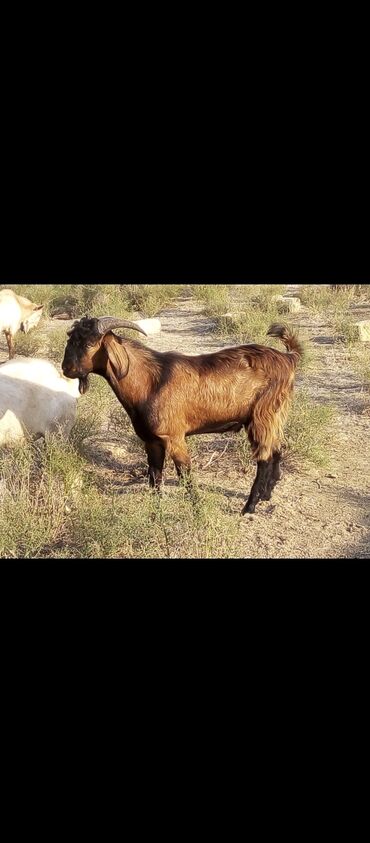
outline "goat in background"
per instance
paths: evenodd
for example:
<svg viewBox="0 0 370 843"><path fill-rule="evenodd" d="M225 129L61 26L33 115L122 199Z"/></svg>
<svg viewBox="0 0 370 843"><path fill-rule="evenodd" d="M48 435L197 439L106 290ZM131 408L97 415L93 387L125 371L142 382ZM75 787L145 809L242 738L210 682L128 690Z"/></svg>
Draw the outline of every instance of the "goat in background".
<svg viewBox="0 0 370 843"><path fill-rule="evenodd" d="M17 359L3 363L0 367L0 445L8 444L25 438L26 434L42 436L60 429L67 438L76 419L77 401L79 394L78 385L75 380L69 380L63 377L51 362L43 359L18 357Z"/></svg>
<svg viewBox="0 0 370 843"><path fill-rule="evenodd" d="M25 333L38 324L42 315L43 305L38 305L33 303L28 299L18 295L11 290L5 289L0 291L0 332L3 331L6 337L9 354L9 359L13 359L15 354L14 345L14 336L20 330Z"/></svg>
<svg viewBox="0 0 370 843"><path fill-rule="evenodd" d="M176 352L158 352L146 347L140 342L115 335L112 329L129 328L146 333L134 323L110 317L81 319L73 325L65 351L62 367L65 377L78 379L81 395L88 389L88 375L93 373L105 378L131 419L135 431L145 444L148 459L151 488L161 489L166 454L173 459L179 477L188 477L192 465L185 439L190 435L239 431L245 426L257 465L257 476L242 514L253 513L259 500L270 500L274 486L281 477L280 469L283 428L294 386L296 368L302 354L302 348L296 336L285 325L273 324L267 335L280 338L287 349L286 353L265 346L249 344L197 356L186 355Z"/></svg>

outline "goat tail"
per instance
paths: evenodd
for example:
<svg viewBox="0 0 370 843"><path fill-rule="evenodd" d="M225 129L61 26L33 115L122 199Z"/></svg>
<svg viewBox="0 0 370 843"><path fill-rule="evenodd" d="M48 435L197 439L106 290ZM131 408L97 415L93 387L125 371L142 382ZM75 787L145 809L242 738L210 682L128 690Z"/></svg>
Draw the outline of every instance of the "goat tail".
<svg viewBox="0 0 370 843"><path fill-rule="evenodd" d="M298 338L297 334L292 331L286 324L275 323L270 326L266 336L270 336L280 338L289 353L295 354L296 358L295 360L296 366L303 356L303 347Z"/></svg>

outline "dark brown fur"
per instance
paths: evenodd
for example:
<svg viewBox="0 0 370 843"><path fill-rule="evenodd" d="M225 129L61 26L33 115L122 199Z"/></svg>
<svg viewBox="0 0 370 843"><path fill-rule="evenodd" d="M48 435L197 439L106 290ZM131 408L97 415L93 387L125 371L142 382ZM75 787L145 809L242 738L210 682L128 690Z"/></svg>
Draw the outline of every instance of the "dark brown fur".
<svg viewBox="0 0 370 843"><path fill-rule="evenodd" d="M284 425L294 385L296 367L303 351L296 337L284 325L272 325L268 334L280 338L287 349L287 354L261 345L244 345L210 354L191 356L173 352L158 353L133 340L123 339L110 332L100 337L96 329L97 320L87 319L75 324L66 348L62 371L68 377L79 377L82 391L86 391L88 374L97 373L106 379L130 417L135 431L145 444L148 457L150 480L152 487L161 486L163 467L166 455L173 459L179 476L187 475L191 466L185 437L196 434L246 429L258 467L257 477L249 500L244 511L253 511L259 499L269 499L273 488L280 476L280 453Z"/></svg>

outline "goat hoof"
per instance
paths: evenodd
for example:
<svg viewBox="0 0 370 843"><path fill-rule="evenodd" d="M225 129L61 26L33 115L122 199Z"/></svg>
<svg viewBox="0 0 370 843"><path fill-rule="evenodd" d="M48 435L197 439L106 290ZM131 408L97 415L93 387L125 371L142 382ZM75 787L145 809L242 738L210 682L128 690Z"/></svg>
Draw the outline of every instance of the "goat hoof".
<svg viewBox="0 0 370 843"><path fill-rule="evenodd" d="M272 493L270 492L265 492L260 495L260 500L263 501L270 501Z"/></svg>
<svg viewBox="0 0 370 843"><path fill-rule="evenodd" d="M247 504L246 504L241 514L243 516L247 514L254 514L255 512L255 505Z"/></svg>

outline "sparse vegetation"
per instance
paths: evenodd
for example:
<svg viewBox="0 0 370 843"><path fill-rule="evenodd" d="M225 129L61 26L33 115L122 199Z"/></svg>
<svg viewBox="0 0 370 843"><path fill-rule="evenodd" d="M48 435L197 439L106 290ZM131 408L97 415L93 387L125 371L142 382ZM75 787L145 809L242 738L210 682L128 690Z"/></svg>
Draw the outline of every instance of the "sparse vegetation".
<svg viewBox="0 0 370 843"><path fill-rule="evenodd" d="M96 486L95 475L88 463L72 447L53 435L43 444L24 443L15 449L3 449L0 453L0 557L23 558L63 557L80 558L212 558L220 553L224 556L236 555L236 541L239 528L222 495L209 492L200 492L197 502L187 496L181 486L161 500L144 485L130 495L118 494L110 491L109 486L105 492Z"/></svg>
<svg viewBox="0 0 370 843"><path fill-rule="evenodd" d="M237 299L228 285L193 285L193 294L206 304L206 313L213 319L216 332L223 336L231 338L239 343L248 342L276 345L275 341L266 337L269 326L280 319L276 297L282 295L286 288L282 285L245 285L240 289ZM284 321L288 320L284 316Z"/></svg>
<svg viewBox="0 0 370 843"><path fill-rule="evenodd" d="M28 334L18 333L15 342L17 355L28 357L43 357L53 361L60 366L63 356L67 338L66 333L66 325L62 322L56 324L52 331L46 329L45 324L41 322L40 329L30 331Z"/></svg>
<svg viewBox="0 0 370 843"><path fill-rule="evenodd" d="M360 380L363 388L367 390L370 388L370 347L359 343L358 343L350 347L349 354L350 363Z"/></svg>
<svg viewBox="0 0 370 843"><path fill-rule="evenodd" d="M331 321L333 329L334 337L338 342L343 342L348 347L355 345L358 341L358 332L351 316L346 314L343 314L338 316L334 316Z"/></svg>
<svg viewBox="0 0 370 843"><path fill-rule="evenodd" d="M121 287L129 308L138 311L143 315L150 318L155 316L165 307L178 297L181 291L181 285L175 284L163 284L159 285L141 284L126 284ZM113 312L112 315L117 315Z"/></svg>
<svg viewBox="0 0 370 843"><path fill-rule="evenodd" d="M44 316L54 316L64 311L72 319L84 316L120 315L124 318L130 316L134 310L143 316L152 317L179 295L180 285L172 284L153 285L145 284L101 284L15 285L6 285L2 284L0 289L8 288L20 295L26 295L33 301L44 305Z"/></svg>
<svg viewBox="0 0 370 843"><path fill-rule="evenodd" d="M335 290L328 286L323 286L305 285L300 290L300 296L302 303L309 308L311 313L318 315L324 315L329 316L331 320L340 318L348 311L351 304L354 301L356 293L354 285L349 286Z"/></svg>
<svg viewBox="0 0 370 843"><path fill-rule="evenodd" d="M295 466L305 464L306 466L313 465L319 467L326 467L330 465L330 444L332 436L332 427L335 416L333 407L320 404L305 396L301 390L297 390L291 408L285 432L286 452L285 457L290 464Z"/></svg>

